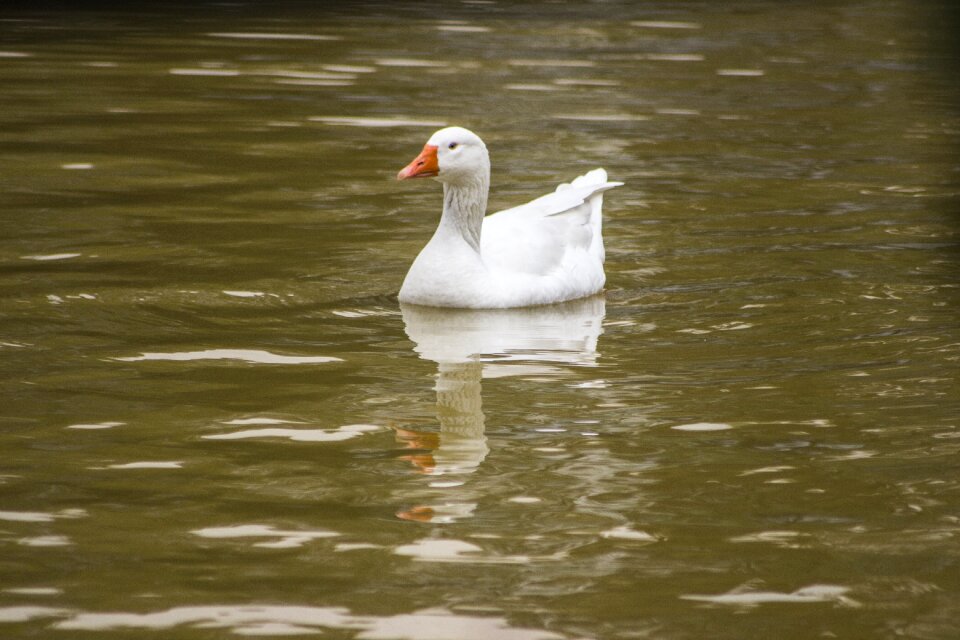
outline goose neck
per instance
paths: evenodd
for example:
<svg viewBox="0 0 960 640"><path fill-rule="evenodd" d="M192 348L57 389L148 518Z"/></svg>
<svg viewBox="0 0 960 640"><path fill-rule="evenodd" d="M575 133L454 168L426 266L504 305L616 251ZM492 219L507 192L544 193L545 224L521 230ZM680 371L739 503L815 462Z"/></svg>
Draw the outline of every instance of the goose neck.
<svg viewBox="0 0 960 640"><path fill-rule="evenodd" d="M446 232L458 235L472 248L479 253L480 249L480 237L483 219L486 211L488 192L488 178L479 175L478 179L454 183L444 183L444 204L440 227Z"/></svg>

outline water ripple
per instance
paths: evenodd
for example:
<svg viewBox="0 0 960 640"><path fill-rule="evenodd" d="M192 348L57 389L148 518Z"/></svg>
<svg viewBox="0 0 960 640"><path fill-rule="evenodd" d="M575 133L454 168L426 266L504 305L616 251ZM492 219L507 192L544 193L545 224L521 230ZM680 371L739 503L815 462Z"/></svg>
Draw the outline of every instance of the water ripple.
<svg viewBox="0 0 960 640"><path fill-rule="evenodd" d="M209 606L178 607L152 613L76 613L54 625L56 629L71 630L102 631L116 629L164 630L184 626L208 629L228 629L240 635L283 635L317 633L325 628L357 631L359 640L448 640L452 638L482 638L486 640L560 640L564 637L548 631L511 626L504 618L475 616L453 613L441 608L422 610L411 613L380 617L355 615L343 607L325 607L270 605L213 605ZM64 610L44 607L23 607L13 611L0 609L0 614L17 621L42 617L56 617L64 615Z"/></svg>
<svg viewBox="0 0 960 640"><path fill-rule="evenodd" d="M237 360L249 363L262 364L314 364L336 362L342 362L341 358L321 356L293 356L281 355L261 350L235 349L210 349L201 351L181 352L146 352L139 356L121 357L112 358L113 360L127 362L152 361L186 361L209 360Z"/></svg>

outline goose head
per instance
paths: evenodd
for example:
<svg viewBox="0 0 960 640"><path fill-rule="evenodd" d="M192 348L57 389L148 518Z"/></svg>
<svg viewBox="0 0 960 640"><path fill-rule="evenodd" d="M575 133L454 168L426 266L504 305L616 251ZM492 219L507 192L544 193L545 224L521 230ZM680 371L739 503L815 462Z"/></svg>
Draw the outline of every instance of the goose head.
<svg viewBox="0 0 960 640"><path fill-rule="evenodd" d="M490 169L488 152L484 143L476 134L462 127L447 127L436 132L432 135L419 155L408 165L398 173L397 179L402 180L423 177L434 177L444 183L453 184L486 180Z"/></svg>

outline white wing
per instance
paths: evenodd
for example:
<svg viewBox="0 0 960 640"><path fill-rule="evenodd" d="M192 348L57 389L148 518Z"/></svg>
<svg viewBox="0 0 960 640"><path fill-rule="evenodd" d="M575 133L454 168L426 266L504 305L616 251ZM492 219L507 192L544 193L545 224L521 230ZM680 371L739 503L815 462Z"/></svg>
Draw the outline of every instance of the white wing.
<svg viewBox="0 0 960 640"><path fill-rule="evenodd" d="M491 214L484 219L481 237L481 255L485 264L491 269L506 269L545 276L559 266L572 253L582 252L602 262L604 258L602 238L602 193L623 183L608 181L604 169L596 169L567 184L561 184L555 191L521 206Z"/></svg>

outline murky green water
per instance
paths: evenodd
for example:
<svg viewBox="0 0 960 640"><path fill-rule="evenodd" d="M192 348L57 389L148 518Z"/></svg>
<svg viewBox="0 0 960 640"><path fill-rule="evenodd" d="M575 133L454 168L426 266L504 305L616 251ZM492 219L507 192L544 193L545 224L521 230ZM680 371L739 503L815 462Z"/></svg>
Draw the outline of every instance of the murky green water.
<svg viewBox="0 0 960 640"><path fill-rule="evenodd" d="M0 636L12 638L215 638L244 634L380 639L953 638L960 634L960 398L955 381L960 341L956 227L960 122L935 5L868 0L857 3L644 3L372 5L342 11L299 5L212 4L165 11L7 12L0 15L0 376ZM439 219L439 185L392 180L440 123L467 125L485 137L493 157L492 209L519 204L598 164L627 185L606 196L607 292L599 298L533 311L463 312L400 308L395 296L406 269Z"/></svg>

